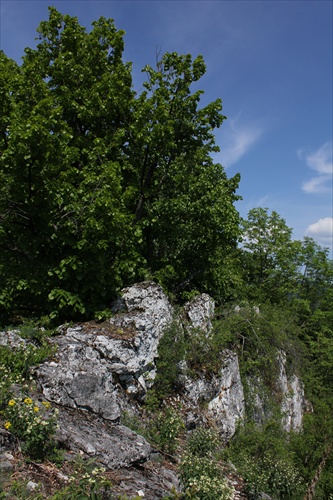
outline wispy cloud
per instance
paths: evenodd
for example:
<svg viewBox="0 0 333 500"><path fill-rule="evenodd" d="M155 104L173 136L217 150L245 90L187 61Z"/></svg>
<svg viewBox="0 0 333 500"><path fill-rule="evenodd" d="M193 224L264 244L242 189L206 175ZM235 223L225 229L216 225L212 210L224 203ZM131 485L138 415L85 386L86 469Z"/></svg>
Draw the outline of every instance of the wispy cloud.
<svg viewBox="0 0 333 500"><path fill-rule="evenodd" d="M262 134L262 128L255 124L243 124L239 123L239 115L234 119L228 120L225 126L223 138L223 143L224 145L221 149L220 157L222 165L227 168L234 164L249 151L252 146L258 141Z"/></svg>
<svg viewBox="0 0 333 500"><path fill-rule="evenodd" d="M333 217L326 217L320 219L316 222L308 226L306 230L306 234L314 238L322 243L322 244L332 246L333 244Z"/></svg>
<svg viewBox="0 0 333 500"><path fill-rule="evenodd" d="M308 193L316 193L318 194L327 192L331 192L332 186L333 165L332 160L332 141L330 141L325 143L316 151L309 153L305 153L303 149L297 152L299 158L306 161L306 163L309 167L317 172L317 175L309 180L303 183L302 190Z"/></svg>

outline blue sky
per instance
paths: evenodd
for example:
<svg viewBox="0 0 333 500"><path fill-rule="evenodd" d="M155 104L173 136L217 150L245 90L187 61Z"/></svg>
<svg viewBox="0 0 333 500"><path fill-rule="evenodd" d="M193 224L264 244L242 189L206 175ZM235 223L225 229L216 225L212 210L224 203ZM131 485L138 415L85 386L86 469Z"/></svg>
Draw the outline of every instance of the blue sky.
<svg viewBox="0 0 333 500"><path fill-rule="evenodd" d="M216 134L216 140L221 149L216 158L226 169L229 177L238 172L242 175L239 193L244 199L236 205L244 218L252 207L262 206L278 212L293 230L293 237L300 240L306 235L313 237L318 243L333 250L332 154L332 1L326 0L203 1L181 0L84 1L78 0L66 1L0 0L0 45L5 54L19 62L25 47L33 47L38 23L48 18L48 5L53 5L61 12L76 16L81 24L89 28L92 22L101 16L114 18L117 29L125 30L125 61L133 61L133 76L134 88L139 91L143 80L141 69L147 64L154 65L156 52L176 51L180 53L203 54L207 67L207 72L198 85L205 93L202 99L203 105L221 96L223 103L223 114L228 117Z"/></svg>

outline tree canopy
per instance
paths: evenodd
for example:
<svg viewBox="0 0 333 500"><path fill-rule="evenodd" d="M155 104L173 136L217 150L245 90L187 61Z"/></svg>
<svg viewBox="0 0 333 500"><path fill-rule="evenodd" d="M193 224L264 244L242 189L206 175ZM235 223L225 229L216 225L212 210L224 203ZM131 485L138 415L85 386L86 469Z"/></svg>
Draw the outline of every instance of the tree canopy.
<svg viewBox="0 0 333 500"><path fill-rule="evenodd" d="M223 121L221 99L200 108L201 91L191 92L191 84L199 80L206 71L201 55L193 60L191 55L167 53L158 60L156 68L145 66L147 80L141 93L136 93L132 87L131 65L123 61L123 32L116 29L113 20L100 18L88 33L73 16L63 15L51 6L48 21L42 22L37 30L39 43L35 49L26 48L21 66L0 53L1 78L0 237L0 305L3 313L14 308L17 312L69 316L84 315L107 306L120 288L144 277L156 278L172 292L200 288L204 291L227 293L228 282L221 261L236 248L239 231L239 215L234 206L239 176L228 179L222 166L211 161L211 153L217 150L213 132Z"/></svg>

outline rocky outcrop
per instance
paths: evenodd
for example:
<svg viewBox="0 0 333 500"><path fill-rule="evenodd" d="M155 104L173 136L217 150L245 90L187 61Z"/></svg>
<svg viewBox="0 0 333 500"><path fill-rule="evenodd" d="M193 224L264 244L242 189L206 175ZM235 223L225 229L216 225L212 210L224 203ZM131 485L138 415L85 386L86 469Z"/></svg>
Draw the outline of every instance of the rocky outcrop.
<svg viewBox="0 0 333 500"><path fill-rule="evenodd" d="M89 410L111 421L119 420L121 412L128 407L129 401L128 395L140 399L152 383L156 374L155 365L159 340L164 330L172 321L173 311L161 287L153 283L148 282L125 289L122 296L116 307L123 311L101 325L94 322L60 328L63 334L52 340L57 346L57 359L45 363L39 367L36 373L41 390L47 399L60 405Z"/></svg>
<svg viewBox="0 0 333 500"><path fill-rule="evenodd" d="M218 392L214 398L208 403L208 412L217 424L223 437L227 440L231 438L235 432L237 422L244 417L245 412L244 397L244 393L240 375L237 355L230 351L223 351L223 365L220 372L220 382Z"/></svg>
<svg viewBox="0 0 333 500"><path fill-rule="evenodd" d="M4 332L0 332L0 346L7 346L11 348L15 348L26 347L27 343L27 341L18 335L19 332L11 330L9 330Z"/></svg>
<svg viewBox="0 0 333 500"><path fill-rule="evenodd" d="M183 403L192 410L188 411L187 426L191 428L196 425L203 423L201 407L206 405L205 418L209 420L214 421L223 439L227 440L231 438L235 432L237 421L243 418L245 413L244 396L243 386L240 375L237 355L229 350L221 351L221 359L222 367L218 375L206 379L204 375L194 379L182 374L180 379L185 397ZM182 369L186 374L186 365L182 364Z"/></svg>
<svg viewBox="0 0 333 500"><path fill-rule="evenodd" d="M261 425L266 421L272 416L272 406L271 402L272 394L264 384L260 376L255 377L247 377L245 383L246 381L247 394L248 392L247 401L248 401L247 410L248 417L253 420L256 424Z"/></svg>
<svg viewBox="0 0 333 500"><path fill-rule="evenodd" d="M214 316L215 304L212 298L207 294L201 294L192 300L188 302L184 305L182 317L186 328L198 328L204 331L207 335L211 333L212 329L212 320Z"/></svg>
<svg viewBox="0 0 333 500"><path fill-rule="evenodd" d="M274 385L274 390L270 393L260 377L256 377L248 378L246 382L248 391L249 411L249 415L257 424L261 425L272 416L272 404L279 403L282 416L282 426L285 431L300 431L302 426L303 415L311 406L305 398L303 382L294 374L287 374L286 365L286 352L279 350L276 355L277 361L278 373Z"/></svg>
<svg viewBox="0 0 333 500"><path fill-rule="evenodd" d="M57 440L66 448L77 453L82 452L88 456L93 457L106 467L112 469L117 469L144 462L148 460L152 451L148 442L141 436L122 425L116 425L96 416L89 412L60 408L58 415L58 423Z"/></svg>
<svg viewBox="0 0 333 500"><path fill-rule="evenodd" d="M305 399L303 382L294 374L292 374L288 377L286 369L286 353L280 350L278 356L279 375L277 381L277 386L280 391L282 396L281 409L283 417L282 418L282 426L287 432L300 430L302 426L302 421L304 413L307 407L307 403Z"/></svg>
<svg viewBox="0 0 333 500"><path fill-rule="evenodd" d="M59 408L59 427L56 437L65 449L94 458L110 470L119 471L117 487L121 493L137 495L142 491L148 499L161 498L172 485L179 489L178 480L171 470L151 462L152 450L149 444L143 437L120 424L123 413L140 417L140 404L144 399L156 376L156 362L160 339L174 319L174 310L160 286L152 282L144 282L124 289L121 297L113 306L114 317L103 323L91 322L61 326L57 335L51 341L57 348L55 355L35 369L36 382L43 397ZM180 389L176 403L181 405L188 430L202 423L213 421L225 441L229 440L235 432L237 422L243 418L245 413L244 394L237 355L228 349L220 353L221 367L215 374L198 371L190 377L186 361L179 362L179 381ZM279 353L279 375L276 382L277 392L281 393L281 409L284 415L283 426L287 431L300 429L305 406L303 384L296 375L287 375L285 353ZM207 294L202 294L186 304L176 321L190 339L202 331L205 342L212 333L212 322L214 314L214 302ZM261 424L269 413L267 394L261 390L264 386L259 379L246 381L252 402L254 420ZM21 339L16 331L0 332L0 345L7 345L13 348L26 346L31 342ZM6 440L10 434L6 431L0 435L0 446L6 442L5 448L10 447ZM128 476L122 485L123 469L132 470L131 480Z"/></svg>
<svg viewBox="0 0 333 500"><path fill-rule="evenodd" d="M187 406L191 407L191 411L188 411L187 424L189 428L201 423L202 419L200 408L204 403L207 407L206 418L215 421L222 437L226 440L230 439L235 432L237 421L243 418L245 412L243 387L240 375L237 354L225 349L221 354L221 368L219 373L208 378L202 373L193 379L186 375L187 371L186 363L182 362L180 366L182 372L180 379ZM202 294L184 306L183 315L185 319L184 326L190 336L193 329L200 329L208 337L211 332L215 306L214 301L206 294Z"/></svg>

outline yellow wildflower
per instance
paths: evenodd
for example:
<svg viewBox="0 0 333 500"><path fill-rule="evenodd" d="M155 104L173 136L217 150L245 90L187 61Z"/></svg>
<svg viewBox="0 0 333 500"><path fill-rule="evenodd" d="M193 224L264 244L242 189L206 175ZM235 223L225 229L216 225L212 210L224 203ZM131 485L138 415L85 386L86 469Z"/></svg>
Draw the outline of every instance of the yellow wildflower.
<svg viewBox="0 0 333 500"><path fill-rule="evenodd" d="M10 429L9 428L11 425L12 424L8 421L7 421L4 426L5 426L6 429Z"/></svg>
<svg viewBox="0 0 333 500"><path fill-rule="evenodd" d="M37 412L39 411L39 407L35 406L34 407L34 411Z"/></svg>
<svg viewBox="0 0 333 500"><path fill-rule="evenodd" d="M33 402L31 398L25 398L24 401L24 403L28 404L26 405L31 405Z"/></svg>
<svg viewBox="0 0 333 500"><path fill-rule="evenodd" d="M10 406L14 406L15 404L15 399L14 401L13 399L9 401L8 404Z"/></svg>
<svg viewBox="0 0 333 500"><path fill-rule="evenodd" d="M43 401L42 403L46 409L49 409L51 407L51 403L47 401Z"/></svg>

